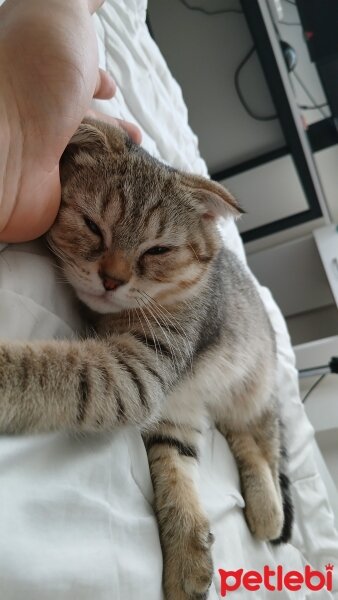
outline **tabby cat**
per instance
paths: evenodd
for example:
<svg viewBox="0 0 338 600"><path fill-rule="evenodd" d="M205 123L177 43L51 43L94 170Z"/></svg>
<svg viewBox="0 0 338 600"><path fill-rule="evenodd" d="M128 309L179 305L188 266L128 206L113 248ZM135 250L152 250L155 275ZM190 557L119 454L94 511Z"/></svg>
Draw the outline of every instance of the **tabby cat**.
<svg viewBox="0 0 338 600"><path fill-rule="evenodd" d="M250 274L221 240L217 223L219 216L237 215L240 211L234 198L219 184L163 165L130 140L124 131L87 118L74 135L61 160L62 204L57 218L47 239L84 308L94 333L75 341L2 342L0 348L0 428L2 432L42 432L60 430L83 432L109 431L129 423L140 427L148 455L164 561L163 581L167 600L206 600L213 573L211 550L213 538L198 496L196 483L199 449L207 419L211 417L227 440L238 465L248 527L259 539L286 543L291 533L292 511L279 412L274 393L276 366L274 334Z"/></svg>

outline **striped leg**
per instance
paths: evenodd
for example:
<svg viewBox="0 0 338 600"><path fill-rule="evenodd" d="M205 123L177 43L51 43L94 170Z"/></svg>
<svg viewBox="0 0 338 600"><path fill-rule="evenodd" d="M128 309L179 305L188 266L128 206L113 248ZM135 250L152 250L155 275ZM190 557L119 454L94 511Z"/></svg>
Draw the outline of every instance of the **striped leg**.
<svg viewBox="0 0 338 600"><path fill-rule="evenodd" d="M169 387L172 374L169 360L156 363L151 349L146 344L129 334L98 339L87 339L80 341L39 341L27 343L7 342L0 343L0 432L13 433L59 431L108 431L125 424L148 425L154 422L165 397L165 389Z"/></svg>
<svg viewBox="0 0 338 600"><path fill-rule="evenodd" d="M201 507L196 487L196 481L198 466L198 450L201 434L198 430L187 426L176 426L169 422L160 422L156 429L144 435L145 444L147 449L151 475L154 489L155 511L158 519L163 555L163 583L167 600L203 600L207 598L213 572L211 553L212 536L208 520Z"/></svg>

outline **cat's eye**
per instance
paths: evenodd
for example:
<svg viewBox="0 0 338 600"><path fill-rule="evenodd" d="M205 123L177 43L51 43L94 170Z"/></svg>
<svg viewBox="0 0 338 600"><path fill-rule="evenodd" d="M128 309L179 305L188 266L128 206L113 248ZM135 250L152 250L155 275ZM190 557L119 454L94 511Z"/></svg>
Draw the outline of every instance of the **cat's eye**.
<svg viewBox="0 0 338 600"><path fill-rule="evenodd" d="M96 224L96 223L89 218L85 216L84 217L84 221L89 229L96 235L102 237L102 233L100 229Z"/></svg>
<svg viewBox="0 0 338 600"><path fill-rule="evenodd" d="M152 256L161 255L170 252L171 248L170 247L160 246L154 246L145 251L143 255L154 255Z"/></svg>

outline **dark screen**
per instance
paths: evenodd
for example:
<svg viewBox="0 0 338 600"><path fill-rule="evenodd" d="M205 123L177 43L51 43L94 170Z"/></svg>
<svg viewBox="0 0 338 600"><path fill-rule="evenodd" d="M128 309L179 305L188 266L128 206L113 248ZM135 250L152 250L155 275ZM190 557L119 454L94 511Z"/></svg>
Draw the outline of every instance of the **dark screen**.
<svg viewBox="0 0 338 600"><path fill-rule="evenodd" d="M296 0L297 5L312 61L317 62L323 61L338 55L338 0Z"/></svg>

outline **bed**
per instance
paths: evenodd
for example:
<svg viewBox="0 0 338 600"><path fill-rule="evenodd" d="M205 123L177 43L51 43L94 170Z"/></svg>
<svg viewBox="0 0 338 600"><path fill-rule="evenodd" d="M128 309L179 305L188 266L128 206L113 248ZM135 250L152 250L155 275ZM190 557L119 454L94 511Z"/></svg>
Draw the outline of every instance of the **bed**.
<svg viewBox="0 0 338 600"><path fill-rule="evenodd" d="M92 435L81 439L62 434L0 437L0 596L4 600L162 600L162 558L157 526L152 507L152 488L145 451L140 434L134 428L125 428L108 435ZM258 287L277 335L279 396L286 428L296 520L291 544L277 547L258 541L252 537L245 522L237 469L226 442L214 428L208 429L201 459L200 490L203 504L210 518L215 539L213 550L215 574L209 596L210 600L221 598L221 582L218 569L234 570L241 569L262 572L264 565L303 572L306 564L325 573L325 565L332 563L338 571L338 537L326 491L313 456L313 432L300 401L293 353L284 321L268 290ZM207 175L206 165L199 154L197 139L188 125L187 112L181 93L145 24L146 0L107 0L96 19L101 62L115 77L120 90L112 101L96 102L100 110L138 123L142 129L144 147L157 157L179 168ZM75 335L79 322L69 291L58 278L42 244L35 242L4 247L0 252L0 325L2 338L27 339L69 338ZM333 591L323 590L316 592L283 590L269 593L263 585L254 595L260 599L275 594L280 598L338 598L338 580L333 569ZM221 224L224 241L245 261L243 246L234 223L230 221ZM236 598L246 598L251 594L241 587L227 595Z"/></svg>

